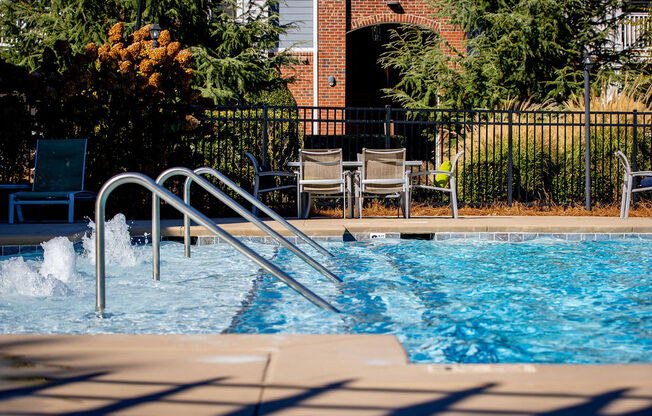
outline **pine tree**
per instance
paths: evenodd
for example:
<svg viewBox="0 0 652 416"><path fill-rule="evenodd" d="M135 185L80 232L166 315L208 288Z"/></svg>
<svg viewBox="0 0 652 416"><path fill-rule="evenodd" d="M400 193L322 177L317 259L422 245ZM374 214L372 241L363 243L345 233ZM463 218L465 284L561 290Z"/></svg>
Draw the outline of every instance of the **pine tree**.
<svg viewBox="0 0 652 416"><path fill-rule="evenodd" d="M495 107L510 99L561 102L583 87L583 60L584 51L589 51L596 61L594 72L610 72L617 66L627 64L630 51L615 51L612 47L611 34L621 18L618 12L623 2L617 0L430 0L439 17L445 18L468 34L466 50L456 50L437 33L414 27L407 29L405 33L395 33L382 60L383 65L397 69L404 79L394 88L387 91L388 95L407 106Z"/></svg>

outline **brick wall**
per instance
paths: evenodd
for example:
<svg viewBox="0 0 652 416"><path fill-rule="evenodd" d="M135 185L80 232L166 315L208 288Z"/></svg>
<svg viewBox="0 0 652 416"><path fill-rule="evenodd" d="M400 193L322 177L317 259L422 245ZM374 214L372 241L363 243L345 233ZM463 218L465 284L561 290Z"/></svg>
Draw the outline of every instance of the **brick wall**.
<svg viewBox="0 0 652 416"><path fill-rule="evenodd" d="M319 0L318 5L319 50L318 63L319 67L318 82L318 90L319 106L345 106L346 76L346 33L367 26L383 23L403 23L423 26L439 31L445 39L455 47L462 48L465 33L451 26L447 19L434 18L434 10L423 0L400 0L401 13L397 13L388 7L385 0L348 0L348 9L346 0ZM313 105L312 88L312 53L301 53L299 57L310 62L283 72L297 76L296 82L290 87L299 105ZM334 76L337 84L333 87L328 85L328 76Z"/></svg>
<svg viewBox="0 0 652 416"><path fill-rule="evenodd" d="M282 70L283 77L287 78L294 77L294 82L289 84L289 88L299 106L313 106L313 81L312 77L313 69L313 54L309 52L293 54L297 58L298 62L290 67L284 67Z"/></svg>

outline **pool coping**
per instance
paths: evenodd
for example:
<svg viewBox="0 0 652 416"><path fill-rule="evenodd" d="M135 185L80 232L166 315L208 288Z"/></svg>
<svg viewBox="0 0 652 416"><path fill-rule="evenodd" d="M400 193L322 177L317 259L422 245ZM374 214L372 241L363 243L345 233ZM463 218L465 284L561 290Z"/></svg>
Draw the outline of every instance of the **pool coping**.
<svg viewBox="0 0 652 416"><path fill-rule="evenodd" d="M521 217L462 217L455 219L444 217L416 217L409 219L383 217L356 219L322 218L305 220L289 219L290 223L311 237L322 240L341 240L348 241L383 236L389 238L408 238L413 237L440 240L451 238L478 238L499 241L521 241L542 237L559 238L569 240L619 239L631 237L648 239L652 232L652 218L630 218L625 220L609 217L557 217L543 216ZM89 231L85 223L78 222L71 224L12 224L0 223L0 247L18 247L17 252L38 250L39 244L57 236L65 236L76 243ZM258 241L270 241L261 230L243 220L232 218L215 218L216 224L230 234L244 238L251 237ZM180 237L184 234L181 220L162 220L160 234L164 237ZM151 221L147 220L129 221L131 234L135 236L151 233ZM212 235L200 226L192 226L191 234L206 243L211 242ZM285 237L293 235L278 223L268 219L265 223Z"/></svg>
<svg viewBox="0 0 652 416"><path fill-rule="evenodd" d="M452 232L422 233L417 234L407 233L391 233L369 232L365 233L351 233L340 236L310 236L316 242L333 241L342 241L347 242L380 239L427 240L443 241L450 240L468 239L477 241L496 242L520 242L535 241L539 239L575 242L586 241L614 241L627 239L636 240L648 240L652 242L652 233L541 233L519 232L474 232L470 233ZM0 256L8 256L42 254L44 248L40 245L12 245L0 246ZM219 237L209 236L191 236L191 244L201 246L216 244L226 244L226 241ZM243 242L252 242L266 244L277 244L276 240L269 236L235 236L235 238ZM141 235L132 235L132 244L137 245L151 244L151 235L145 234ZM294 236L284 236L285 239L296 245L305 243L301 238ZM183 241L182 237L166 235L161 237L163 241ZM75 249L81 250L81 241L75 241Z"/></svg>

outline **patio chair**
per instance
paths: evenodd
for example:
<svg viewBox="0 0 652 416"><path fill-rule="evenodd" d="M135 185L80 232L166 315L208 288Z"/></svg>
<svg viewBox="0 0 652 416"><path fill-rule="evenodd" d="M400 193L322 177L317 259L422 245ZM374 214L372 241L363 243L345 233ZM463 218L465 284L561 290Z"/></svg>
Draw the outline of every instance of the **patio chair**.
<svg viewBox="0 0 652 416"><path fill-rule="evenodd" d="M411 184L410 191L414 188L420 188L445 192L450 194L450 199L452 211L452 218L458 218L458 213L455 178L454 175L457 162L464 152L465 151L461 151L455 155L451 163L450 171L444 170L432 170L417 172L411 174L411 180L416 177L431 175L436 175L435 182L438 185L444 185L442 186L438 186L415 184ZM409 198L410 202L412 197L410 192ZM448 188L444 187L448 184Z"/></svg>
<svg viewBox="0 0 652 416"><path fill-rule="evenodd" d="M624 153L620 151L616 151L615 154L620 160L624 169L620 218L627 219L629 215L629 210L632 200L632 194L635 192L652 191L652 171L638 171L634 172L632 171L628 160ZM642 180L639 187L634 187L635 177L649 177Z"/></svg>
<svg viewBox="0 0 652 416"><path fill-rule="evenodd" d="M276 177L291 177L296 182L296 173L292 172L263 170L262 166L254 155L248 152L244 152L244 155L249 158L253 166L255 175L254 180L254 185L253 196L260 201L260 195L264 193L293 188L297 187L296 183L274 186L267 188L261 188L261 183L267 178L273 179ZM258 208L254 206L252 209L252 213L258 217Z"/></svg>
<svg viewBox="0 0 652 416"><path fill-rule="evenodd" d="M37 144L32 191L12 193L9 197L9 208L8 223L14 223L14 214L16 213L19 221L23 222L22 205L68 205L68 222L72 223L74 219L74 202L80 200L95 200L96 193L84 190L84 178L86 147L87 139L63 139L61 140L39 140Z"/></svg>
<svg viewBox="0 0 652 416"><path fill-rule="evenodd" d="M362 218L364 196L381 195L387 197L400 197L400 205L405 218L410 218L409 193L410 184L409 173L405 168L406 154L405 148L395 149L371 149L363 148L358 157L362 165L358 173L359 177L356 182L356 208L358 216Z"/></svg>
<svg viewBox="0 0 652 416"><path fill-rule="evenodd" d="M343 166L342 149L304 149L299 152L300 162L297 195L297 210L299 218L309 218L313 198L320 197L339 198L341 193L343 201L343 216L346 217L346 201L347 195L346 176L348 173L343 170ZM304 196L308 199L304 202Z"/></svg>

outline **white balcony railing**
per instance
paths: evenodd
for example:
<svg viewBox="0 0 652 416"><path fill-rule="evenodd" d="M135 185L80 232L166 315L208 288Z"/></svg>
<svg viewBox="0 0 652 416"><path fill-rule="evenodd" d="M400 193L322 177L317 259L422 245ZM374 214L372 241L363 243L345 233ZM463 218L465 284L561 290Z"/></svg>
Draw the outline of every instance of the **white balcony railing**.
<svg viewBox="0 0 652 416"><path fill-rule="evenodd" d="M650 31L650 21L648 18L649 14L644 12L640 12L636 13L628 13L622 24L620 24L616 32L614 42L616 50L620 51L626 49L632 49L642 51L648 51L650 48L649 42L646 42L641 39L642 35Z"/></svg>

